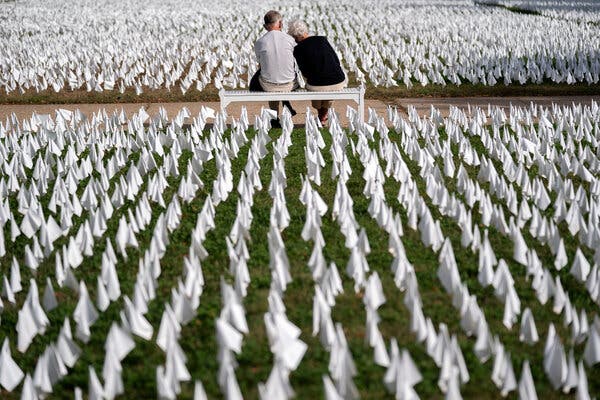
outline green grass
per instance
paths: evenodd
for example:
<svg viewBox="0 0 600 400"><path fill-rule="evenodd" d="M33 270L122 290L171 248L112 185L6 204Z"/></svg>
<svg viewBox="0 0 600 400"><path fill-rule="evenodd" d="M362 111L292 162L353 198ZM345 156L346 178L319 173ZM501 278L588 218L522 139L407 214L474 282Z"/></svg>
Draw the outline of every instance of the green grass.
<svg viewBox="0 0 600 400"><path fill-rule="evenodd" d="M302 174L307 174L304 155L305 135L303 128L292 131L293 144L285 161L287 184L285 192L291 223L282 233L293 279L283 297L289 320L300 328L308 349L298 369L291 373L290 380L298 399L323 398L322 375L328 373L329 354L312 334L312 302L315 286L307 263L314 245L300 238L307 209L299 201ZM529 358L539 398L562 398L564 394L552 390L542 368L542 352L548 324L554 323L567 349L568 330L563 327L562 318L538 303L521 267L512 261L512 242L490 228L490 239L497 256L508 261L522 304L533 311L541 339L537 345L529 346L518 342L518 324L509 332L502 324L503 304L494 297L492 290L481 288L477 280L477 256L460 246L460 230L454 221L439 214L425 194L425 184L418 167L406 154L402 154L423 197L452 243L462 279L477 298L493 333L498 334L511 356L518 380L522 361ZM221 309L220 278L230 279L225 240L235 219L238 194L235 189L247 159L248 143L232 161L234 189L227 199L216 207L215 228L208 233L204 246L210 255L202 263L205 284L196 318L183 327L179 342L188 357L187 366L193 379L201 379L210 398L222 398L216 379L218 367L214 323ZM248 268L252 279L244 302L250 333L244 337L242 352L237 357L236 377L245 398L258 398L257 384L267 380L273 361L266 335L263 318L268 308L267 297L271 280L267 239L271 199L267 191L273 165L272 148L269 143L269 153L260 163L260 176L264 190L255 192L250 232ZM338 225L331 217L331 207L337 184L331 177L330 133L322 130L327 147L321 151L326 163L321 173L322 185L312 185L330 208L322 220L322 232L326 243L324 254L327 262L336 262L344 283L344 292L336 300L331 319L342 324L358 371L354 381L364 399L390 398L382 382L385 370L373 362L373 351L365 342L365 313L361 293L354 293L354 282L344 272L350 254ZM367 213L369 201L364 195L363 165L347 150L353 172L347 184L357 222L366 230L372 250L367 257L370 268L380 275L387 302L378 310L382 320L379 327L386 342L395 337L400 347L409 350L425 379L415 387L421 398L443 398L436 382L440 371L409 330L409 314L403 303L404 295L395 286L390 268L392 257L387 250L388 236ZM402 240L417 275L425 315L431 318L437 328L440 323L446 324L452 334L456 334L472 378L461 389L464 398L499 398L499 392L490 379L493 359L481 365L472 352L474 340L465 336L459 325L459 315L436 277L439 256L422 245L419 233L408 228L406 212L396 199L400 185L389 177L383 185L387 203L400 215L405 233ZM162 269L156 299L150 302L146 317L153 325L155 339L164 307L183 270L183 260L188 252L197 217L217 175L215 161L205 163L201 177L205 185L190 204L182 203L182 223L170 236L170 242L161 263ZM33 373L37 359L47 345L55 340L65 316L72 314L78 299L75 293L55 286L60 307L48 313L51 324L45 336L37 336L25 354L16 351L16 330L17 313L27 292L29 278L35 279L42 295L47 276L54 277L54 257L49 257L34 274L22 265L24 291L19 294L17 307L6 303L0 328L0 338L9 337L13 356L24 371ZM93 327L90 343L82 344L83 354L67 377L57 384L51 398L71 398L75 386L87 390L88 365L92 365L100 377L104 355L104 339L113 321L118 321L123 302L121 298L104 312ZM136 347L123 361L124 398L156 398L155 367L165 363L165 355L156 344L136 337ZM153 205L152 222L138 237L140 249L128 249L128 260L120 258L117 268L123 294L131 297L140 258L148 247L157 218L165 210ZM114 238L120 216L137 203L128 201L113 217L103 238L95 242L94 253L75 272L77 278L85 281L93 300L96 293L96 277L100 271L100 259L107 238ZM587 308L589 319L597 308L564 269L560 275L574 305ZM13 255L23 264L23 249L29 241L20 237L0 260L1 272L6 274ZM600 394L600 370L598 366L587 370L591 394ZM180 177L172 177L163 196L167 205L177 190ZM527 234L525 240L537 250L543 263L549 265L554 260ZM194 381L182 384L181 398L192 398ZM183 174L192 153L185 149L179 159L180 170ZM568 255L572 257L577 246L575 239L566 243ZM480 152L486 152L478 139L470 137L471 144ZM86 217L77 218L70 233L74 234ZM13 194L9 198L10 210L16 210L17 198ZM18 390L13 393L0 392L2 398L18 398ZM455 190L454 179L447 179L445 183L450 192ZM46 215L49 195L40 199ZM391 140L400 144L401 137L390 131ZM270 137L275 140L282 130L271 130ZM477 169L467 168L471 178L476 179ZM581 357L582 345L575 347L576 357ZM79 195L88 183L85 179L79 186ZM58 249L67 240L63 238L55 244ZM118 175L111 180L111 194ZM478 215L474 212L474 222L480 226ZM138 154L134 152L128 159L137 160ZM250 139L255 133L252 129L246 133ZM460 160L454 147L456 166ZM9 227L5 227L4 234L9 237ZM516 398L514 391L508 398Z"/></svg>

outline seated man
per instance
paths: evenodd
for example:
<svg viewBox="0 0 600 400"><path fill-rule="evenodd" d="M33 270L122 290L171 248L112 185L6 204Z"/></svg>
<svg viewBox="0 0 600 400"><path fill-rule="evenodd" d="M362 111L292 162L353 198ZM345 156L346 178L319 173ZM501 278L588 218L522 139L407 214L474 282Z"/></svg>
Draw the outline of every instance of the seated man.
<svg viewBox="0 0 600 400"><path fill-rule="evenodd" d="M249 87L249 91L283 92L295 90L298 86L296 76L293 49L296 44L293 38L282 31L283 24L281 15L278 11L270 10L264 17L264 28L268 31L264 35L257 40L254 47L256 56L258 60L260 67L251 80ZM272 110L279 111L279 105L277 101L270 101L269 105ZM292 115L297 114L289 102L286 101L282 104L289 109ZM276 127L279 125L279 121L275 120L271 124Z"/></svg>
<svg viewBox="0 0 600 400"><path fill-rule="evenodd" d="M293 53L302 74L306 79L306 89L310 91L337 91L342 89L347 86L347 78L341 67L339 58L325 36L309 36L308 28L305 22L297 20L291 23L288 32L294 39L297 43ZM323 124L327 123L328 111L332 104L331 100L312 100L313 107L317 109L320 122Z"/></svg>

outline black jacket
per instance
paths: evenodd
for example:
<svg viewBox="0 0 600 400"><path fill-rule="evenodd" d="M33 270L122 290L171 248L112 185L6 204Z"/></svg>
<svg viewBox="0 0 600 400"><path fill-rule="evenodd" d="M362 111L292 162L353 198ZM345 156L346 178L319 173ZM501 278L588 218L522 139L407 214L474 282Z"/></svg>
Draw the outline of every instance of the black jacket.
<svg viewBox="0 0 600 400"><path fill-rule="evenodd" d="M294 49L294 56L300 69L308 84L314 86L325 86L344 82L345 76L340 66L340 62L334 50L325 36L312 36L303 40L296 45Z"/></svg>

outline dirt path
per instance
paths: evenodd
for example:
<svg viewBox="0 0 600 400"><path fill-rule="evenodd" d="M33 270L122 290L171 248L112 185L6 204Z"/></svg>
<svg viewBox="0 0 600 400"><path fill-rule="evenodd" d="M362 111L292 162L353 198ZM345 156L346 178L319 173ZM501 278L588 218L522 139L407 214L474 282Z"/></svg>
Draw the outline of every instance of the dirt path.
<svg viewBox="0 0 600 400"><path fill-rule="evenodd" d="M70 110L79 110L88 116L99 112L103 109L110 114L114 112L123 110L128 117L137 112L142 106L150 116L156 115L162 106L170 118L175 117L183 107L187 107L192 116L197 116L202 106L210 107L216 111L220 110L220 102L208 102L178 103L130 103L108 104L91 104L29 105L0 105L0 121L4 121L14 113L19 119L30 118L33 113L55 115L55 111L60 108ZM298 114L293 118L294 124L304 124L306 117L306 110L311 104L307 101L297 101L292 104ZM346 111L347 105L356 108L356 103L349 101L336 101L333 106L339 114L343 125L347 125ZM262 107L268 107L266 103L249 103L245 105L248 112L250 122L254 124L254 115L259 115ZM372 108L381 114L386 112L387 104L376 100L365 100L365 109ZM229 115L237 119L241 113L242 103L233 103L226 108ZM311 107L313 113L316 111Z"/></svg>
<svg viewBox="0 0 600 400"><path fill-rule="evenodd" d="M568 105L573 103L590 105L592 101L600 102L600 95L598 96L567 96L545 97L474 97L452 98L403 98L388 102L377 100L365 100L365 109L372 108L376 110L379 115L385 115L388 105L397 107L405 116L410 106L414 106L421 116L429 114L432 106L439 108L443 116L447 116L450 106L457 106L465 109L476 106L487 109L488 105L498 106L508 109L512 105L526 107L532 102L546 106L553 104ZM197 116L202 105L218 110L221 108L219 102L190 103L176 102L169 103L131 103L109 104L13 105L0 105L0 121L6 121L14 113L20 120L31 117L33 113L55 115L56 110L60 108L70 110L80 109L85 115L89 116L104 110L111 115L114 111L122 111L129 117L143 106L149 115L156 115L161 107L165 109L169 117L173 117L184 107L188 108L192 116ZM298 113L292 120L297 124L303 124L306 117L306 110L311 104L307 101L300 101L293 104ZM347 106L356 107L355 103L348 101L336 101L333 106L339 114L343 126L347 125L346 110ZM252 124L254 118L266 104L258 103L248 103L246 107ZM229 115L237 118L240 114L242 106L239 102L229 105L227 110Z"/></svg>

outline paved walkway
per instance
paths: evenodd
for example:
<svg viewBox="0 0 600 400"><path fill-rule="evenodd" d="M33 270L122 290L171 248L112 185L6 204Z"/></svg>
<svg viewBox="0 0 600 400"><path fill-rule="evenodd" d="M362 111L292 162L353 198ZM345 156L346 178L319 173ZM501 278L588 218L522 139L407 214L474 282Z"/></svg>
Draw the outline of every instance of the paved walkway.
<svg viewBox="0 0 600 400"><path fill-rule="evenodd" d="M415 106L420 115L428 115L432 106L438 108L443 116L447 116L450 106L457 106L463 108L477 106L487 109L488 104L508 108L512 105L526 107L532 102L549 107L552 103L569 106L573 103L589 104L593 101L600 103L600 95L598 96L566 96L544 97L474 97L452 98L402 98L386 102L378 100L365 100L365 107L375 109L379 115L385 115L388 105L397 107L405 116L409 106ZM219 102L211 102L199 103L131 103L109 104L59 104L37 105L0 105L0 121L4 121L14 113L20 119L30 118L33 113L55 115L55 111L60 108L71 110L80 109L84 114L89 116L104 109L109 113L123 110L129 118L143 106L150 115L156 115L161 107L165 109L169 117L173 117L184 107L188 108L192 116L198 115L200 108L203 105L219 111L220 106ZM310 104L307 100L292 103L298 113L293 119L295 124L303 124L306 117L306 111ZM339 115L342 125L347 125L346 106L356 107L355 103L348 101L335 101L334 106ZM252 124L255 115L259 114L262 107L266 107L266 103L248 103L246 107ZM229 115L237 118L240 114L242 104L233 102L228 108Z"/></svg>

